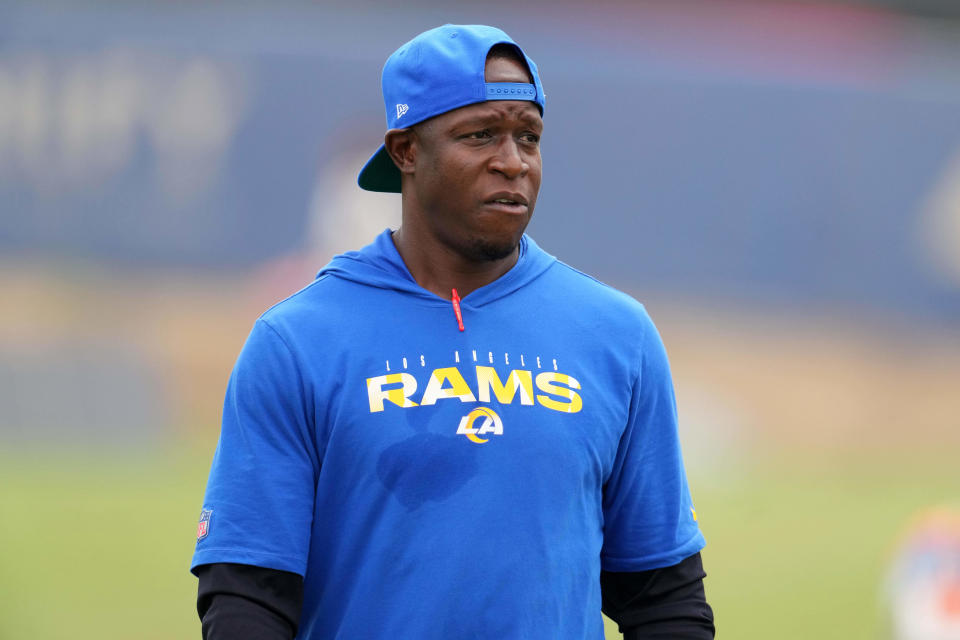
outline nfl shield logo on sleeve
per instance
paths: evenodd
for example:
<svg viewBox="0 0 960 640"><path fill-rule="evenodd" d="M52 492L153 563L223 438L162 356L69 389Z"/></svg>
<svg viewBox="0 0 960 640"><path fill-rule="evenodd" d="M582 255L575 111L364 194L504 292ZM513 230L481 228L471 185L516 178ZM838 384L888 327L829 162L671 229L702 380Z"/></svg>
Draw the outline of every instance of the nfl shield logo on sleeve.
<svg viewBox="0 0 960 640"><path fill-rule="evenodd" d="M197 540L200 541L208 536L210 529L210 521L212 513L212 509L202 509L197 530Z"/></svg>

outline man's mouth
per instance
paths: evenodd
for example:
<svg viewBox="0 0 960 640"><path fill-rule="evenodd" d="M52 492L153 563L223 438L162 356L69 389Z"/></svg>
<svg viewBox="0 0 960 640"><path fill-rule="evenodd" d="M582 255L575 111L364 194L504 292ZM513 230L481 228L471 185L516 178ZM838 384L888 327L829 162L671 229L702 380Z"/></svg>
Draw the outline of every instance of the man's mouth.
<svg viewBox="0 0 960 640"><path fill-rule="evenodd" d="M520 194L512 193L497 193L487 200L486 203L495 205L499 208L513 212L517 212L526 211L528 206L528 202L526 198Z"/></svg>

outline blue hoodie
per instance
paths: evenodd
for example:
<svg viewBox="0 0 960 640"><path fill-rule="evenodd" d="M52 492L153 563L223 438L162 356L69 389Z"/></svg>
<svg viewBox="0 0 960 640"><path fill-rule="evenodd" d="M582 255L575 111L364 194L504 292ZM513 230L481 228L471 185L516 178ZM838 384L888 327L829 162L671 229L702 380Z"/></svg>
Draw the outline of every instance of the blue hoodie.
<svg viewBox="0 0 960 640"><path fill-rule="evenodd" d="M548 638L603 640L599 571L637 571L672 565L700 550L704 544L689 495L678 442L674 394L663 344L644 308L633 299L557 261L524 236L517 264L505 275L461 299L462 332L452 304L416 284L386 231L365 249L335 257L309 286L271 308L256 322L231 376L225 401L222 431L208 484L192 567L219 562L250 564L304 575L305 597L298 638L350 640L384 638L439 640Z"/></svg>

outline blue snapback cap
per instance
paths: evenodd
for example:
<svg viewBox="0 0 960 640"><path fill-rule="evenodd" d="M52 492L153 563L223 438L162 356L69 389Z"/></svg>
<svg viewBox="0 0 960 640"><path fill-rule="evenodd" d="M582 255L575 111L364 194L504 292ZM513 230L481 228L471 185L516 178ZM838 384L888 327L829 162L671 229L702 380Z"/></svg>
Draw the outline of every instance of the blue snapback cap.
<svg viewBox="0 0 960 640"><path fill-rule="evenodd" d="M537 104L542 115L544 107L544 94L536 65L505 32L497 28L480 25L452 25L448 24L422 33L402 46L387 59L382 72L382 88L388 129L406 128L432 117L466 105L492 100L528 100ZM485 63L490 49L497 44L512 44L524 59L535 83L485 83ZM401 189L401 174L382 144L357 176L360 188L371 191L400 193Z"/></svg>

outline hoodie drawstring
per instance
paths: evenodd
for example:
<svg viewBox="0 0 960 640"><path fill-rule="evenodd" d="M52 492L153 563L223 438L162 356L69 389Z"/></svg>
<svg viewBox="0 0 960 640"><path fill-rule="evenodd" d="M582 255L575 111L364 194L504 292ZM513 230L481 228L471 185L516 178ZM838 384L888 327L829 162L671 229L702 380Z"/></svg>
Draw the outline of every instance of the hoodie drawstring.
<svg viewBox="0 0 960 640"><path fill-rule="evenodd" d="M461 309L460 306L460 298L455 287L452 290L452 303L454 311L457 321L459 329L462 333L465 330L463 322Z"/></svg>

